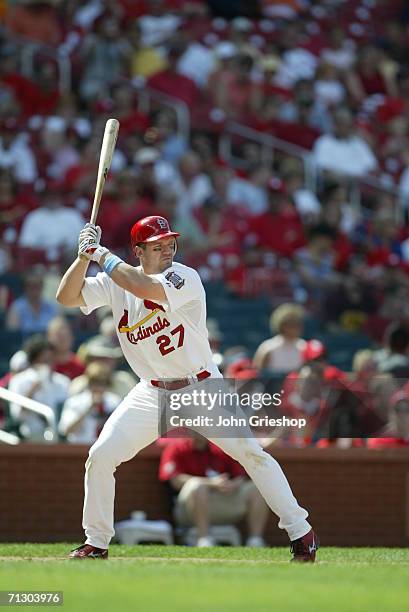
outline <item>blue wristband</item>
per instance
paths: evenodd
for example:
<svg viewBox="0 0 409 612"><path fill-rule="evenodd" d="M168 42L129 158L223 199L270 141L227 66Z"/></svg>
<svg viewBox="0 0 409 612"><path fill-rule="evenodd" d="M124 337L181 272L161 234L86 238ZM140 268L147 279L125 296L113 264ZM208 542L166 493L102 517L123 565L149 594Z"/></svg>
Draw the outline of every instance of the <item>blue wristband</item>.
<svg viewBox="0 0 409 612"><path fill-rule="evenodd" d="M103 270L105 271L108 276L111 276L114 270L120 263L124 263L122 259L119 257L115 255L112 254L107 257L106 258L102 266Z"/></svg>

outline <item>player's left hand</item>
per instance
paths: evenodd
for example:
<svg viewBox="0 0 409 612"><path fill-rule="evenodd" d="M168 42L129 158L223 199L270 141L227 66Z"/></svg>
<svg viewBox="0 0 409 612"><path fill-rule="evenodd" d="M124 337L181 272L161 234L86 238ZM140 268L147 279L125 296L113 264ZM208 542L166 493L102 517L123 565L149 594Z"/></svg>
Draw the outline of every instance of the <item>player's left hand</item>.
<svg viewBox="0 0 409 612"><path fill-rule="evenodd" d="M85 258L95 262L100 263L101 258L108 253L109 253L109 249L106 248L96 243L84 243L79 247L78 256L81 258Z"/></svg>

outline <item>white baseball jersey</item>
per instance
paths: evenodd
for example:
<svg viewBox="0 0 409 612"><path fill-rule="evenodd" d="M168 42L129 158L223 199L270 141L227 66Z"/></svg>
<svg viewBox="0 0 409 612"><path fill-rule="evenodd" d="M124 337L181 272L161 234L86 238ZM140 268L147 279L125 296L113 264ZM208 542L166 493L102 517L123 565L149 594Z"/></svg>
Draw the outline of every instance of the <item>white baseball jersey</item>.
<svg viewBox="0 0 409 612"><path fill-rule="evenodd" d="M133 371L142 379L148 380L184 378L188 376L194 376L205 370L211 372L212 376L221 377L220 373L213 362L206 325L206 310L205 291L198 273L194 270L182 264L175 262L162 273L148 275L160 281L166 294L167 302L154 301L139 298L118 286L107 274L102 272L93 277L87 277L81 293L87 306L80 308L84 314L88 314L98 307L106 305L111 306L120 344L126 359Z"/></svg>

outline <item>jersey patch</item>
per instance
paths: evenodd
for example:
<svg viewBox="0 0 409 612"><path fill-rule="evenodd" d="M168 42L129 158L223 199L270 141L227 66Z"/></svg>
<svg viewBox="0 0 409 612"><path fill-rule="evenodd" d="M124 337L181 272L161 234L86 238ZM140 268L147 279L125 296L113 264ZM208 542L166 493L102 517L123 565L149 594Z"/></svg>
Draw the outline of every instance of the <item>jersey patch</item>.
<svg viewBox="0 0 409 612"><path fill-rule="evenodd" d="M185 279L184 279L173 271L171 271L165 275L166 280L173 285L176 289L180 289L184 286L185 282Z"/></svg>

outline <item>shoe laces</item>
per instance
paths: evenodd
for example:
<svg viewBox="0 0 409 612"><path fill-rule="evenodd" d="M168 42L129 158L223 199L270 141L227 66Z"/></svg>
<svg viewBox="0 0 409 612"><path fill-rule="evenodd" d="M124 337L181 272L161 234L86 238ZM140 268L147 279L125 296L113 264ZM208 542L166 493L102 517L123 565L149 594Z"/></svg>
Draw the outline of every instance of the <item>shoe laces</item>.
<svg viewBox="0 0 409 612"><path fill-rule="evenodd" d="M305 554L305 550L304 545L301 538L298 539L290 543L290 551L296 556Z"/></svg>

